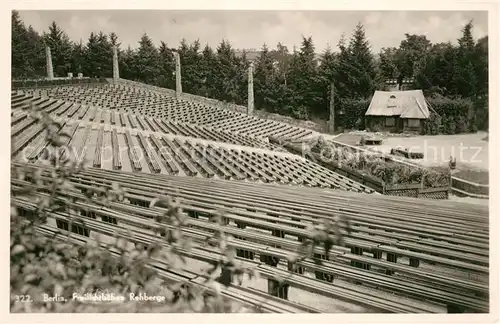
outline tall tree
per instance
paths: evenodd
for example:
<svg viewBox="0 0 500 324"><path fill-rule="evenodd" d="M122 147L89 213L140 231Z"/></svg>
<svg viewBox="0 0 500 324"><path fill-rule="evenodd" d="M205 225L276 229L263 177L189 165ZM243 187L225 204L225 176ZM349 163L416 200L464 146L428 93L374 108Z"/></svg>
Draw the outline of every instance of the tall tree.
<svg viewBox="0 0 500 324"><path fill-rule="evenodd" d="M27 55L30 74L29 76L32 77L41 76L46 74L46 63L45 50L42 38L38 32L30 25L27 30L27 46L26 51Z"/></svg>
<svg viewBox="0 0 500 324"><path fill-rule="evenodd" d="M456 91L454 85L454 77L457 66L456 65L456 50L450 42L446 43L433 44L427 54L421 57L415 67L414 75L415 77L415 87L424 90L425 94L429 96L432 96L436 94L443 95L454 95Z"/></svg>
<svg viewBox="0 0 500 324"><path fill-rule="evenodd" d="M351 71L351 63L350 54L345 35L341 35L341 37L337 45L339 49L339 52L337 56L337 66L334 72L335 85L336 89L335 96L341 100L353 97L352 96L352 89L351 84L353 83Z"/></svg>
<svg viewBox="0 0 500 324"><path fill-rule="evenodd" d="M302 41L300 51L296 52L293 57L290 65L291 71L289 81L291 88L295 93L294 100L295 107L291 115L297 118L306 119L310 115L316 113L321 105L322 101L322 96L320 86L321 83L317 73L318 63L315 52L315 48L312 37L302 37Z"/></svg>
<svg viewBox="0 0 500 324"><path fill-rule="evenodd" d="M217 58L212 48L207 44L206 44L202 52L201 59L201 63L200 70L203 76L203 83L202 87L201 92L204 96L213 98L217 92L215 87L215 83Z"/></svg>
<svg viewBox="0 0 500 324"><path fill-rule="evenodd" d="M255 107L258 109L263 109L272 112L278 112L279 110L276 94L274 91L276 85L276 81L274 71L274 61L268 47L265 43L260 51L260 55L255 62L254 81L254 89Z"/></svg>
<svg viewBox="0 0 500 324"><path fill-rule="evenodd" d="M120 55L119 61L120 77L126 79L137 81L138 79L136 68L137 66L136 61L137 53L128 45L127 49L121 52ZM175 85L175 80L174 83Z"/></svg>
<svg viewBox="0 0 500 324"><path fill-rule="evenodd" d="M414 70L415 66L419 61L422 58L426 56L431 48L431 42L427 39L425 35L419 35L405 33L405 39L401 41L398 51L398 74L397 78L400 83L405 79L414 77Z"/></svg>
<svg viewBox="0 0 500 324"><path fill-rule="evenodd" d="M476 120L478 121L477 126L480 129L488 129L488 115L489 117L488 95L489 91L488 86L489 82L488 81L488 35L479 39L476 44L475 51L476 57L475 61L476 65L477 90L476 109Z"/></svg>
<svg viewBox="0 0 500 324"><path fill-rule="evenodd" d="M81 40L77 43L74 43L72 51L72 59L71 63L72 67L76 74L77 73L83 73L86 63L86 49Z"/></svg>
<svg viewBox="0 0 500 324"><path fill-rule="evenodd" d="M11 19L12 19L11 49L12 75L13 79L15 77L25 78L28 76L30 67L29 64L26 51L27 45L27 32L26 28L24 24L21 20L18 12L13 10Z"/></svg>
<svg viewBox="0 0 500 324"><path fill-rule="evenodd" d="M379 64L379 70L382 78L386 80L397 79L400 73L398 63L398 49L395 47L390 47L388 48L382 48L379 54L380 61Z"/></svg>
<svg viewBox="0 0 500 324"><path fill-rule="evenodd" d="M484 95L488 93L488 61L489 63L488 56L488 35L479 39L478 40L474 49L475 53L476 70L477 86L477 90L479 95Z"/></svg>
<svg viewBox="0 0 500 324"><path fill-rule="evenodd" d="M193 43L189 44L183 39L181 43L178 51L180 56L182 68L182 75L183 91L190 93L197 94L201 94L201 90L204 76L203 77L202 72L199 68L201 61L200 48L200 44L199 40L195 40Z"/></svg>
<svg viewBox="0 0 500 324"><path fill-rule="evenodd" d="M139 42L139 46L135 60L135 69L137 78L143 82L150 84L157 84L158 79L159 61L159 57L157 48L155 47L151 38L145 33L141 38Z"/></svg>
<svg viewBox="0 0 500 324"><path fill-rule="evenodd" d="M86 69L86 75L93 77L102 77L104 78L112 76L112 47L106 35L102 32L95 34L92 32L89 37L86 47L86 56L87 60Z"/></svg>
<svg viewBox="0 0 500 324"><path fill-rule="evenodd" d="M282 81L286 87L287 83L286 75L290 65L291 55L289 52L287 47L280 42L279 42L275 50L270 51L271 56L276 63L275 65L276 71L281 83Z"/></svg>
<svg viewBox="0 0 500 324"><path fill-rule="evenodd" d="M22 79L38 77L45 75L44 51L40 36L30 25L27 29L22 21L17 11L12 11L12 32L11 36L12 48L11 52L12 62L12 69L11 74L13 78L18 78Z"/></svg>
<svg viewBox="0 0 500 324"><path fill-rule="evenodd" d="M158 85L166 88L175 89L175 66L174 57L172 49L168 47L168 46L165 42L161 41L159 49L159 68L160 74L158 80Z"/></svg>
<svg viewBox="0 0 500 324"><path fill-rule="evenodd" d="M246 105L248 101L248 70L250 65L250 61L248 60L246 51L243 51L241 57L238 57L236 61L237 66L236 79L237 89L238 95L235 103L243 105Z"/></svg>
<svg viewBox="0 0 500 324"><path fill-rule="evenodd" d="M320 64L318 73L320 80L320 87L323 91L322 92L322 101L320 106L316 114L319 117L328 119L331 85L334 81L334 77L336 68L336 57L329 46L322 54L320 60Z"/></svg>
<svg viewBox="0 0 500 324"><path fill-rule="evenodd" d="M117 46L119 48L121 44L121 42L119 42L117 34L115 32L111 32L109 35L109 41L112 46Z"/></svg>
<svg viewBox="0 0 500 324"><path fill-rule="evenodd" d="M463 50L469 51L473 51L473 50L475 46L475 42L472 33L473 26L473 22L471 19L462 29L462 37L458 39L459 48Z"/></svg>
<svg viewBox="0 0 500 324"><path fill-rule="evenodd" d="M216 66L214 82L216 87L216 95L218 99L230 102L234 102L238 101L239 92L238 91L238 60L236 57L235 52L230 43L226 40L222 40L216 50Z"/></svg>
<svg viewBox="0 0 500 324"><path fill-rule="evenodd" d="M455 77L455 82L457 93L465 97L470 97L476 95L477 91L477 84L475 62L476 59L475 54L475 42L472 35L473 24L471 20L462 28L462 37L458 39L457 60L457 67Z"/></svg>
<svg viewBox="0 0 500 324"><path fill-rule="evenodd" d="M372 56L369 43L366 37L364 27L360 24L358 24L355 29L349 44L349 61L351 75L350 82L352 89L352 93L355 97L362 98L366 98L370 97L375 89L376 73L373 55Z"/></svg>
<svg viewBox="0 0 500 324"><path fill-rule="evenodd" d="M51 48L52 60L54 71L54 75L60 77L65 77L68 72L72 72L71 61L71 57L73 48L72 43L69 38L67 34L53 21L49 27L49 31L43 35L44 42Z"/></svg>

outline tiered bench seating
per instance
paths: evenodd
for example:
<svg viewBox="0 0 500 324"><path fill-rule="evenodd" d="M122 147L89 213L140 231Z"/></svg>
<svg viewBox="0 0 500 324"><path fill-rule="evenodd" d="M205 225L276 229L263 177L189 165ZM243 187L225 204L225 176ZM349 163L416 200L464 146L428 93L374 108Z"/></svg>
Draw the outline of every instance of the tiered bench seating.
<svg viewBox="0 0 500 324"><path fill-rule="evenodd" d="M120 154L120 150L117 133L116 129L113 129L111 136L112 149L113 159L113 170L121 170L122 166Z"/></svg>
<svg viewBox="0 0 500 324"><path fill-rule="evenodd" d="M127 129L125 132L126 143L128 147L128 152L133 171L142 171L142 166L140 162L139 156L137 152L137 147L134 142L130 133Z"/></svg>
<svg viewBox="0 0 500 324"><path fill-rule="evenodd" d="M259 138L266 138L270 136L275 136L299 139L314 135L313 131L275 121L249 116L243 113L224 109L213 105L202 104L198 102L177 98L163 92L119 82L112 84L101 83L80 85L59 85L43 88L23 89L24 94L34 96L44 96L117 111L129 113L140 116L149 116L155 118L162 118L166 120L207 126L233 133L253 136ZM134 128L138 127L145 128L142 120L138 122L130 120Z"/></svg>
<svg viewBox="0 0 500 324"><path fill-rule="evenodd" d="M153 156L152 151L152 149L148 142L142 133L139 133L138 137L139 139L140 144L145 153L146 162L147 162L150 168L153 173L160 173L161 171L160 165L158 163L155 156Z"/></svg>
<svg viewBox="0 0 500 324"><path fill-rule="evenodd" d="M35 119L31 117L26 117L20 122L11 129L11 157L13 157L20 152L38 136L43 132L43 126L39 123L37 123Z"/></svg>
<svg viewBox="0 0 500 324"><path fill-rule="evenodd" d="M368 193L375 193L370 188L297 156L290 155L286 158L278 153L256 151L251 149L228 147L224 144L208 144L193 139L155 133L147 134L142 131L136 131L134 135L129 129L121 130L114 128L110 130L105 130L104 126L96 126L98 130L97 137L89 136L93 124L88 124L82 134L82 140L77 149L79 156L88 151L85 147L92 147L95 151L90 165L99 168L121 169L122 165L119 150L118 136L124 136L127 147L128 157L127 165L131 166L131 170L127 167L126 171L164 173L211 178L234 179L309 186L315 187L336 188ZM111 148L114 157L112 165L102 165L101 158L104 135L111 130ZM32 124L29 128L22 121L16 127L28 132L30 139L41 132L41 126ZM75 126L71 135L75 136L77 126ZM74 126L83 122L75 121ZM141 158L147 163L142 165Z"/></svg>
<svg viewBox="0 0 500 324"><path fill-rule="evenodd" d="M140 118L136 116L126 113L121 113L112 111L104 112L99 109L84 105L46 98L37 102L33 101L35 106L49 113L55 113L55 117L62 117L75 118L75 115L80 120L127 127L132 129L145 130L149 132L162 132L171 134L224 142L234 144L276 150L277 146L253 137L240 135L225 131L181 122L175 122L144 116ZM34 99L26 99L25 103ZM110 118L104 117L109 113ZM68 111L67 115L63 114Z"/></svg>
<svg viewBox="0 0 500 324"><path fill-rule="evenodd" d="M104 134L104 129L105 128L101 127L98 134L97 139L93 164L93 167L101 168L102 153L103 149L102 147Z"/></svg>
<svg viewBox="0 0 500 324"><path fill-rule="evenodd" d="M384 312L414 313L437 312L444 307L444 312L488 312L489 231L487 207L462 203L357 194L348 192L243 182L120 172L91 168L71 178L71 183L83 191L93 187L111 188L113 183L118 183L125 191L125 201L112 203L110 208L79 201L73 208L87 208L99 216L117 218L116 225L93 218L85 220L88 233L79 234L90 238L93 232L109 235L122 228L132 229L132 234L126 238L134 242L150 243L158 242L167 248L168 244L160 238L148 233L145 226L157 226L148 221L162 211L162 207L149 207L150 200L158 196L169 196L182 199L183 211L192 218L182 233L195 242L195 249L185 253L185 257L210 262L218 259L219 255L207 246L207 236L223 227L226 234L235 237L229 244L245 254L240 253L238 259L256 268L269 283L268 293L283 299L288 299L288 287L293 287L316 294L351 302ZM320 246L314 250L315 257L295 260L287 258L311 233L309 227L321 224L324 220L337 221L345 237L343 245L334 244L327 256ZM13 197L13 204L29 209L36 204L28 199ZM208 217L223 210L224 223L219 224L211 222ZM287 282L277 290L274 279L277 273ZM52 216L61 222L68 221L68 216L60 213ZM24 180L12 179L12 185L21 185ZM319 265L313 258L323 259ZM22 164L26 168L41 168ZM51 178L48 169L46 177Z"/></svg>
<svg viewBox="0 0 500 324"><path fill-rule="evenodd" d="M149 138L156 150L159 154L161 158L162 161L167 168L168 172L175 175L179 174L179 169L175 163L173 158L166 147L158 140L154 134L151 134Z"/></svg>

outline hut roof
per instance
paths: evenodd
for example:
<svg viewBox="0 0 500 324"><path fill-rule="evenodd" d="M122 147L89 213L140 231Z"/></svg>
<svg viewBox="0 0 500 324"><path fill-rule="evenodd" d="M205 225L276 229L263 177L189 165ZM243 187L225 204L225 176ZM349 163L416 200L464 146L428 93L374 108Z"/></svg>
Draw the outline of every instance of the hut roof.
<svg viewBox="0 0 500 324"><path fill-rule="evenodd" d="M423 94L422 90L410 90L406 91L375 91L369 107L365 114L367 116L399 116L403 118L427 119L430 114L427 102Z"/></svg>

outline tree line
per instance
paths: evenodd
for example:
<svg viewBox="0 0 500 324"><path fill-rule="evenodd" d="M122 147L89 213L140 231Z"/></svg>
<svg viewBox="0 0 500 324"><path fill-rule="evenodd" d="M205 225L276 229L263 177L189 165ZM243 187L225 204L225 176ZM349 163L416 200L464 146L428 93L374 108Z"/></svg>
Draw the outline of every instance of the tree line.
<svg viewBox="0 0 500 324"><path fill-rule="evenodd" d="M488 111L488 36L475 40L472 35L473 21L462 27L462 34L455 45L450 42L433 44L423 35L406 34L398 47L382 48L379 53L373 54L363 26L358 24L350 37L342 36L335 51L329 47L318 57L312 37L303 37L300 47L290 50L279 42L274 49L264 44L255 62L254 77L255 105L257 109L301 119L328 119L330 88L333 81L335 88L335 108L344 111L346 118L343 122L345 127L364 127L360 120L374 91L384 89L387 80L412 80L409 89L422 89L427 97L439 103L448 100L445 106L437 108L448 124L464 118L470 125L464 128L487 128ZM39 33L31 26L26 26L14 10L12 16L12 79L25 79L46 76L45 46L50 45L55 76L66 76L68 72L79 73L91 77L112 77L112 47L118 46L120 77L166 88L175 89L175 70L174 51L178 52L181 58L183 91L224 101L245 105L247 100L247 70L249 66L248 53L236 51L226 39L214 49L197 41L190 43L183 39L175 49L162 41L157 48L147 33L142 36L136 48L122 46L116 33L91 33L86 41L72 41L64 31L54 22L49 26L48 32ZM449 104L449 100L457 101L461 104Z"/></svg>

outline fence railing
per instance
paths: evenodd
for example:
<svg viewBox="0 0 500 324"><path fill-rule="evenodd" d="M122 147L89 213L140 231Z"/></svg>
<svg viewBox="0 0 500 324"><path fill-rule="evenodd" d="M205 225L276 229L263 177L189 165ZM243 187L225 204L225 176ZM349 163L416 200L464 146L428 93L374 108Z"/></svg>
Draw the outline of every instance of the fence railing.
<svg viewBox="0 0 500 324"><path fill-rule="evenodd" d="M452 187L460 190L464 192L476 195L489 196L489 185L476 183L456 177L452 177Z"/></svg>

